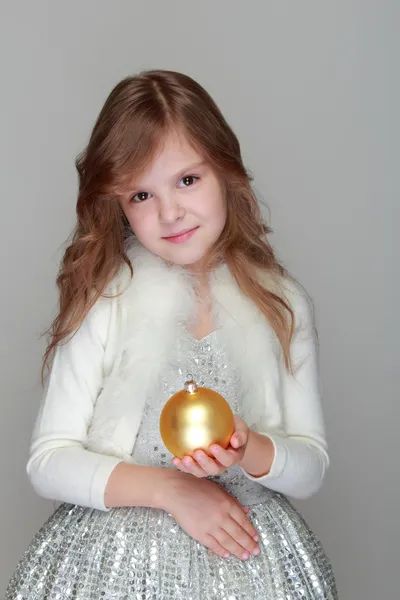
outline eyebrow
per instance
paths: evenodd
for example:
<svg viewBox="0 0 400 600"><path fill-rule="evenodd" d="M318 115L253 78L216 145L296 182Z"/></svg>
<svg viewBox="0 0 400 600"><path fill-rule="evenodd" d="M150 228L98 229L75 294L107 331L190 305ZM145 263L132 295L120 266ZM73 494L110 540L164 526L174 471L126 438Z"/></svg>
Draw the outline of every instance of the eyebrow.
<svg viewBox="0 0 400 600"><path fill-rule="evenodd" d="M184 173L190 170L196 169L197 168L202 167L206 165L206 161L204 160L202 160L202 161L194 163L193 163L185 168L183 169L175 175L175 178L178 179L182 177Z"/></svg>
<svg viewBox="0 0 400 600"><path fill-rule="evenodd" d="M207 165L207 161L203 160L195 163L193 163L184 168L174 175L172 177L173 180L179 179L187 172ZM134 183L133 187L138 190L142 185L140 181L138 183Z"/></svg>

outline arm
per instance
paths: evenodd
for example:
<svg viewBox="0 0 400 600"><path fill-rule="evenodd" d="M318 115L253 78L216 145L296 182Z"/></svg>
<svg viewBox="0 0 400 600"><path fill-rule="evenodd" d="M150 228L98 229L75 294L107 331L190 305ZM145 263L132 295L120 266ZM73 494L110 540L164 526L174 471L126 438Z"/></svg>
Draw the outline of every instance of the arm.
<svg viewBox="0 0 400 600"><path fill-rule="evenodd" d="M96 399L103 384L103 362L108 330L113 309L112 300L100 299L91 310L78 331L65 343L57 347L34 430L27 470L31 482L38 494L48 498L103 510L114 505L152 505L154 501L154 484L162 475L158 472L155 478L154 469L124 464L120 458L89 451L85 446ZM109 505L105 505L105 492L107 486Z"/></svg>
<svg viewBox="0 0 400 600"><path fill-rule="evenodd" d="M243 471L248 478L279 492L298 499L310 497L319 489L322 484L329 461L320 396L318 368L318 354L313 312L311 303L301 290L297 287L293 293L293 301L296 323L291 345L291 355L295 374L291 376L286 370L283 376L283 408L285 435L279 435L269 432L251 433L242 465ZM251 473L262 475L255 478Z"/></svg>
<svg viewBox="0 0 400 600"><path fill-rule="evenodd" d="M183 474L171 469L144 466L125 463L122 462L115 467L110 476L105 489L105 506L108 508L122 506L143 506L155 508L165 509L167 500L162 491L166 484L172 485L180 479L183 479Z"/></svg>

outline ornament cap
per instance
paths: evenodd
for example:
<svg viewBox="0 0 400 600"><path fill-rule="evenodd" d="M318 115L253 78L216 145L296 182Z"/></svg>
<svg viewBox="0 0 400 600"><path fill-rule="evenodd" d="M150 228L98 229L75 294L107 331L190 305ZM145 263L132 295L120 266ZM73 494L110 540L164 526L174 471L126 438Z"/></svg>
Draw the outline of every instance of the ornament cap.
<svg viewBox="0 0 400 600"><path fill-rule="evenodd" d="M184 385L185 390L186 392L191 394L195 393L198 389L197 383L196 382L191 374L188 374L187 379L187 380Z"/></svg>

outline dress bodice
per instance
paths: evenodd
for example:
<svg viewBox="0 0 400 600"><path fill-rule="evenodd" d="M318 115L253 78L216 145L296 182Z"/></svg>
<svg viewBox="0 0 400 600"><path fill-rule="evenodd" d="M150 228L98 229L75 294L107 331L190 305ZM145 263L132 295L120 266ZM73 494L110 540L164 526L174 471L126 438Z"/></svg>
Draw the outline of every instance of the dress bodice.
<svg viewBox="0 0 400 600"><path fill-rule="evenodd" d="M171 366L171 363L162 375L153 397L148 398L143 412L142 421L138 433L132 455L134 463L152 466L175 468L171 461L173 457L164 444L161 438L159 428L159 421L161 410L170 396L183 388L188 375L191 374L199 385L211 388L219 393L227 400L235 414L242 416L244 397L239 393L238 376L233 369L230 361L218 338L218 330L214 332L200 340L191 337L184 351L178 348L177 358ZM268 497L270 491L261 485L248 479L243 473L240 467L234 465L219 477L210 477L211 480L216 481L243 504L252 504L262 502Z"/></svg>

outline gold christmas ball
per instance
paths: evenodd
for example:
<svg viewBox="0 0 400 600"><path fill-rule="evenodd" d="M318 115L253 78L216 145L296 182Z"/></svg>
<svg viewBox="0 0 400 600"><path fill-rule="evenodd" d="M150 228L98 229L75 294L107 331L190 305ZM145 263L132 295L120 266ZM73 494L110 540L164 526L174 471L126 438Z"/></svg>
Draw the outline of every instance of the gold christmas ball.
<svg viewBox="0 0 400 600"><path fill-rule="evenodd" d="M209 388L199 387L193 379L189 379L185 384L184 388L171 396L163 408L160 417L160 431L163 442L169 451L175 456L182 458L186 455L192 455L196 449L202 449L209 455L208 449L211 444L216 443L225 448L229 445L229 441L235 429L233 413L227 401L217 392Z"/></svg>

